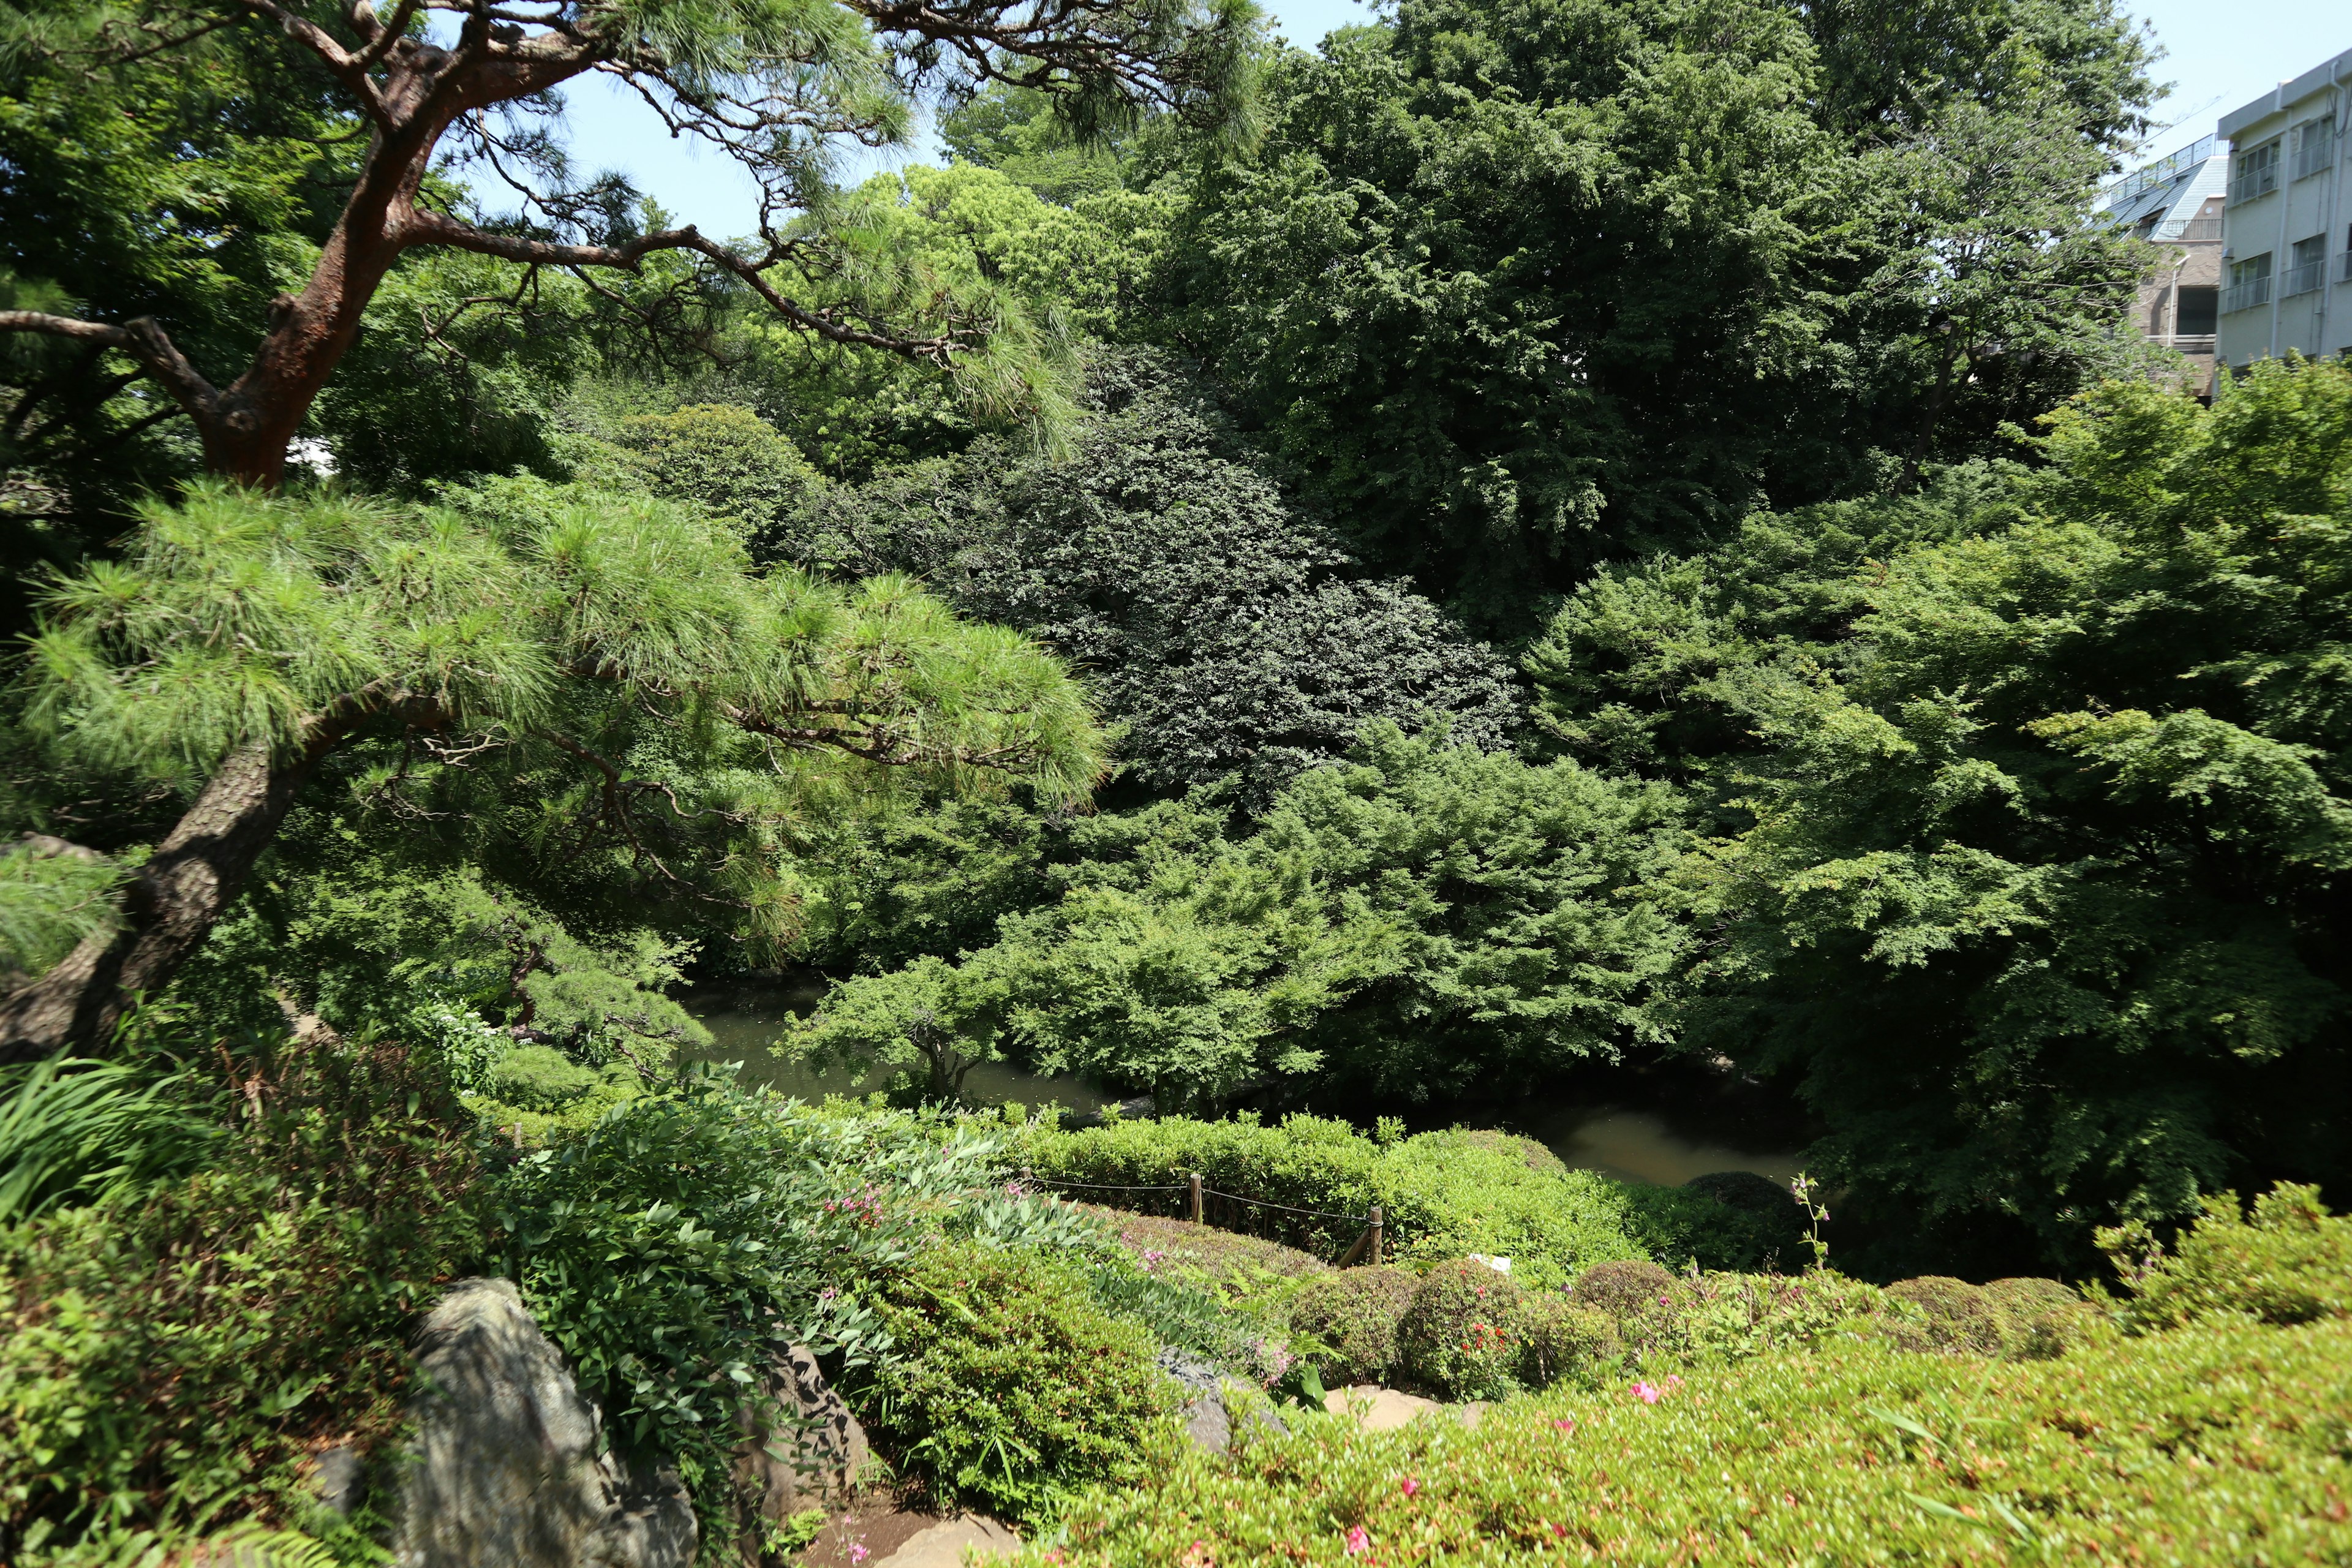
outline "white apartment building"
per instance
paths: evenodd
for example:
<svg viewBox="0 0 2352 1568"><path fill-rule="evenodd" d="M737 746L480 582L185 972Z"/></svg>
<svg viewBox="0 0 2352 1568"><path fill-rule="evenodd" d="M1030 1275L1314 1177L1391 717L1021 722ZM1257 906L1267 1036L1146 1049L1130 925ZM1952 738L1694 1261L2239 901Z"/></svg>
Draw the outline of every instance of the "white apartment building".
<svg viewBox="0 0 2352 1568"><path fill-rule="evenodd" d="M2352 50L2348 50L2221 119L2217 133L2230 145L2231 174L2223 216L2222 277L2218 327L2218 358L2233 369L2295 350L2307 356L2339 353L2352 344L2352 182L2348 182L2344 132L2352 110Z"/></svg>

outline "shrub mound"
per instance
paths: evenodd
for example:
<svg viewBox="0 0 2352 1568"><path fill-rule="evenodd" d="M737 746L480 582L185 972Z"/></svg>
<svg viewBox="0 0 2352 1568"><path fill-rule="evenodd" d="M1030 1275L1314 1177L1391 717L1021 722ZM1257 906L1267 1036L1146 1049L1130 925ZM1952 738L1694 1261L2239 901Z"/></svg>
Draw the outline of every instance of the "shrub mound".
<svg viewBox="0 0 2352 1568"><path fill-rule="evenodd" d="M2256 1199L2249 1215L2234 1193L2206 1199L2202 1217L2181 1236L2169 1257L2159 1252L2137 1226L2100 1233L2131 1287L2135 1297L2126 1317L2127 1326L2143 1330L2173 1326L2223 1313L2243 1313L2273 1324L2293 1324L2352 1315L2352 1217L2331 1215L2315 1186L2283 1184Z"/></svg>
<svg viewBox="0 0 2352 1568"><path fill-rule="evenodd" d="M1155 1364L1160 1344L1139 1322L1102 1310L1079 1270L1028 1250L951 1246L930 1250L883 1287L879 1313L897 1352L866 1402L874 1434L919 1465L941 1505L979 1507L1020 1520L1051 1505L1064 1489L1095 1481L1128 1486L1142 1479L1144 1444L1158 1418L1173 1409L1173 1387Z"/></svg>
<svg viewBox="0 0 2352 1568"><path fill-rule="evenodd" d="M1578 1304L1621 1318L1666 1306L1675 1283L1674 1276L1657 1264L1642 1261L1623 1261L1600 1264L1578 1275L1570 1291Z"/></svg>
<svg viewBox="0 0 2352 1568"><path fill-rule="evenodd" d="M1591 1384L1622 1356L1624 1349L1616 1323L1607 1313L1579 1304L1565 1292L1528 1292L1510 1315L1506 1326L1519 1346L1516 1376L1527 1387L1540 1389L1570 1379Z"/></svg>
<svg viewBox="0 0 2352 1568"><path fill-rule="evenodd" d="M1293 1331L1303 1338L1302 1352L1314 1358L1325 1386L1390 1380L1400 1367L1399 1328L1422 1282L1411 1270L1383 1265L1331 1271L1309 1282L1292 1301L1289 1321Z"/></svg>
<svg viewBox="0 0 2352 1568"><path fill-rule="evenodd" d="M1525 1289L1510 1277L1475 1261L1458 1259L1440 1264L1423 1278L1397 1328L1399 1361L1408 1378L1443 1395L1463 1399L1497 1399L1515 1389L1523 1349L1518 1331Z"/></svg>
<svg viewBox="0 0 2352 1568"><path fill-rule="evenodd" d="M2000 1313L1983 1289L1956 1278L1931 1276L1899 1281L1885 1289L1888 1299L1916 1310L1917 1317L1889 1320L1888 1331L1907 1348L1990 1356L2000 1354L2007 1343Z"/></svg>

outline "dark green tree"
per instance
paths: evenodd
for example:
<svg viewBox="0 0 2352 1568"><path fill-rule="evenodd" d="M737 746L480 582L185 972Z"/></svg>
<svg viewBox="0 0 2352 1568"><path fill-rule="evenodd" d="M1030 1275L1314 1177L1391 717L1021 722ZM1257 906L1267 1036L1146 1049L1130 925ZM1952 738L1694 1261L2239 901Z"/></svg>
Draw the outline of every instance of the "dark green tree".
<svg viewBox="0 0 2352 1568"><path fill-rule="evenodd" d="M1407 573L1479 628L1524 635L1542 605L1602 559L1682 547L1728 528L1760 501L1789 504L1880 489L1921 466L1987 450L2002 421L2031 417L2081 385L2145 262L2126 239L2084 232L2096 184L2145 89L2139 47L2121 26L1992 26L1992 13L2110 17L2106 0L1884 8L1928 36L1894 69L1900 105L1882 110L1843 96L1822 57L1817 10L1768 0L1402 0L1392 26L1335 34L1323 56L1286 55L1270 76L1267 137L1254 156L1203 162L1174 237L1158 309L1135 328L1181 346L1230 383L1243 416L1298 466L1371 569ZM1937 53L1970 49L1989 27L2011 52L1964 78L1923 74ZM2063 34L2070 73L2047 71L2033 48Z"/></svg>
<svg viewBox="0 0 2352 1568"><path fill-rule="evenodd" d="M1319 521L1297 510L1264 461L1239 441L1191 379L1153 355L1122 352L1097 357L1090 396L1094 408L1068 458L1018 458L996 447L886 477L860 489L821 492L768 543L782 557L838 572L912 571L965 614L1030 632L1081 669L1109 720L1125 727L1119 749L1139 783L1162 792L1232 777L1253 805L1300 768L1343 754L1368 721L1386 719L1410 727L1442 719L1459 741L1496 746L1517 727L1518 700L1506 665L1402 584L1364 580Z"/></svg>
<svg viewBox="0 0 2352 1568"><path fill-rule="evenodd" d="M2095 1225L2193 1216L2201 1194L2283 1179L2352 1180L2352 1151L2335 1110L2352 1090L2346 973L2352 806L2346 650L2352 622L2344 475L2352 447L2352 372L2267 366L2210 409L2144 384L2114 384L2054 416L2043 472L1950 476L1916 498L1760 521L1735 546L1595 584L1564 611L1537 666L1551 722L1570 743L1700 782L1738 832L1689 882L1709 933L1685 1038L1793 1078L1829 1131L1812 1157L1913 1247L1887 1254L1891 1268L1973 1245L1987 1268L2030 1251L2084 1265Z"/></svg>

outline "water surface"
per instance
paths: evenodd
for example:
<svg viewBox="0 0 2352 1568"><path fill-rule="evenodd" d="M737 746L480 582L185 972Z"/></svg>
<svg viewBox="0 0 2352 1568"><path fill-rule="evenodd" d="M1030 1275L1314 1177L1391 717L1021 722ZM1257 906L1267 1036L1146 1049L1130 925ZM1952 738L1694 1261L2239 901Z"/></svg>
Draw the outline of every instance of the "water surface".
<svg viewBox="0 0 2352 1568"><path fill-rule="evenodd" d="M1730 1140L1696 1117L1677 1117L1671 1108L1635 1110L1580 1098L1548 1103L1539 1098L1517 1107L1509 1125L1550 1148L1570 1168L1590 1170L1620 1180L1678 1186L1701 1174L1727 1171L1750 1171L1784 1184L1799 1172L1792 1139L1775 1139L1769 1127L1742 1126ZM699 989L680 999L715 1037L710 1050L688 1053L689 1059L742 1062L742 1079L806 1100L869 1093L885 1087L889 1072L861 1077L840 1070L820 1073L803 1064L780 1058L770 1048L793 1020L814 1011L828 988L824 977L812 973ZM965 1098L981 1106L1015 1102L1033 1109L1054 1103L1081 1112L1097 1110L1111 1098L1078 1078L1041 1076L1009 1063L979 1063L965 1076Z"/></svg>

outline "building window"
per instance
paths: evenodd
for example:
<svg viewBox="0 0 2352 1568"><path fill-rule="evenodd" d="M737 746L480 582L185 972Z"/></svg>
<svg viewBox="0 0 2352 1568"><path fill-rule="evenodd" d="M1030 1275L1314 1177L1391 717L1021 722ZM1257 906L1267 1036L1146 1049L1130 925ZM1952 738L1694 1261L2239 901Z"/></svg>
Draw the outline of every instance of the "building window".
<svg viewBox="0 0 2352 1568"><path fill-rule="evenodd" d="M2175 335L2182 337L2210 337L2216 333L2219 304L2219 289L2210 286L2182 286L2178 292L2178 309L2175 323Z"/></svg>
<svg viewBox="0 0 2352 1568"><path fill-rule="evenodd" d="M2315 291L2325 282L2326 235L2318 235L2294 242L2288 265L2282 275L2280 291L2283 299Z"/></svg>
<svg viewBox="0 0 2352 1568"><path fill-rule="evenodd" d="M2264 253L2257 257L2232 262L2231 266L2231 285L2221 303L2221 310L2226 313L2252 309L2270 303L2272 296L2272 253Z"/></svg>
<svg viewBox="0 0 2352 1568"><path fill-rule="evenodd" d="M2277 188L2280 145L2277 138L2238 154L2235 160L2229 200L2234 204L2269 194Z"/></svg>
<svg viewBox="0 0 2352 1568"><path fill-rule="evenodd" d="M2333 165L2336 137L2336 121L2333 112L2308 121L2296 128L2294 177L2298 180L2318 173Z"/></svg>

